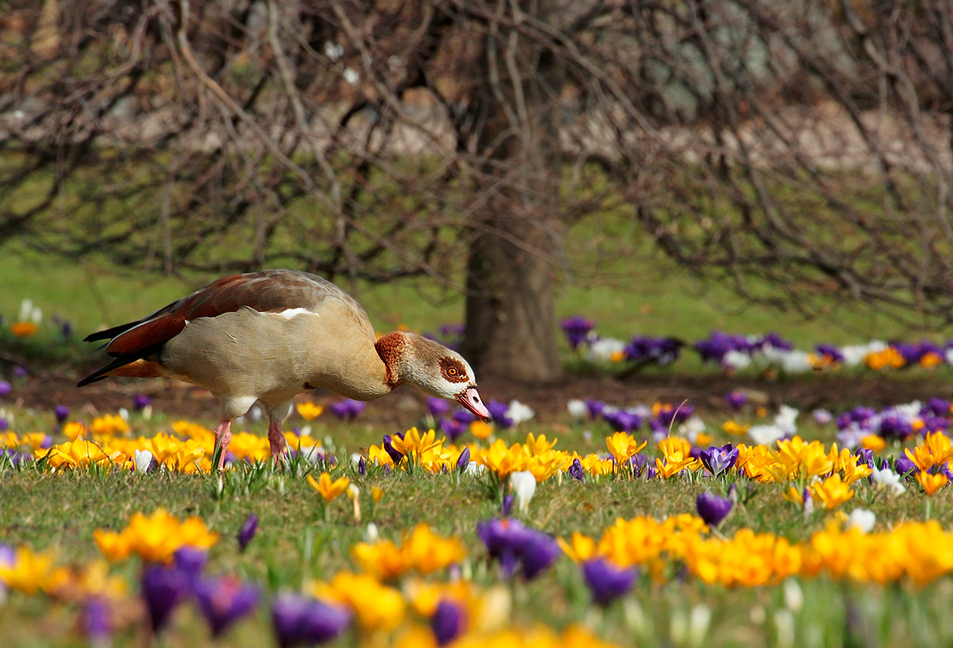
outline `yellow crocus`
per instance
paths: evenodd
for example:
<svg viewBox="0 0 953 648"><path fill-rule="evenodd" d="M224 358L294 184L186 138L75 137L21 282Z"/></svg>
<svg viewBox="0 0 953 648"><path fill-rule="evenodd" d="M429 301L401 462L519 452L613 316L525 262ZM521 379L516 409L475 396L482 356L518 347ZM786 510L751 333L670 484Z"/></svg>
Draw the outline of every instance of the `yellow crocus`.
<svg viewBox="0 0 953 648"><path fill-rule="evenodd" d="M596 555L596 543L594 539L575 530L571 535L568 542L562 538L557 538L557 542L565 554L576 563L585 562L592 558Z"/></svg>
<svg viewBox="0 0 953 648"><path fill-rule="evenodd" d="M494 429L492 425L483 421L474 421L469 424L469 429L475 438L482 440L488 438L493 433Z"/></svg>
<svg viewBox="0 0 953 648"><path fill-rule="evenodd" d="M65 582L69 576L63 568L55 568L56 553L52 550L36 552L27 547L19 547L16 551L14 560L11 566L0 562L0 581L10 589L19 591L31 596L39 591L50 592L56 589L58 585Z"/></svg>
<svg viewBox="0 0 953 648"><path fill-rule="evenodd" d="M808 487L814 501L822 503L826 509L832 509L841 504L853 498L854 492L847 483L844 482L838 473L829 477L822 482L814 484Z"/></svg>
<svg viewBox="0 0 953 648"><path fill-rule="evenodd" d="M314 587L314 594L319 598L346 605L353 610L362 628L368 631L382 630L387 631L395 629L406 617L406 602L400 591L382 584L370 575L339 572L327 583L320 583Z"/></svg>
<svg viewBox="0 0 953 648"><path fill-rule="evenodd" d="M306 401L295 404L295 409L302 418L309 422L321 415L324 409L323 406L318 405L311 401Z"/></svg>
<svg viewBox="0 0 953 648"><path fill-rule="evenodd" d="M723 423L722 427L723 431L729 434L742 436L748 433L751 426L748 424L740 424L733 420L728 420Z"/></svg>
<svg viewBox="0 0 953 648"><path fill-rule="evenodd" d="M319 492L326 502L330 502L345 491L350 481L347 477L342 477L332 482L330 475L324 471L316 481L310 473L307 477L308 482L313 488Z"/></svg>
<svg viewBox="0 0 953 648"><path fill-rule="evenodd" d="M941 473L932 474L922 470L916 474L916 478L923 488L928 496L934 495L938 490L946 485L949 481L946 475Z"/></svg>

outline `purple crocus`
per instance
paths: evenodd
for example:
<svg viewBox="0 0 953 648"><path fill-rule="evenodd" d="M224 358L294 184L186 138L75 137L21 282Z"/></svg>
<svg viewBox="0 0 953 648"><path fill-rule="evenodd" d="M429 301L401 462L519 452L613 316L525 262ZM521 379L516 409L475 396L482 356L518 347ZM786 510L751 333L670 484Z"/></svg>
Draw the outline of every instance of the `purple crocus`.
<svg viewBox="0 0 953 648"><path fill-rule="evenodd" d="M83 631L92 646L102 646L109 645L112 633L111 609L108 601L105 597L97 596L91 596L84 602L82 614L82 623Z"/></svg>
<svg viewBox="0 0 953 648"><path fill-rule="evenodd" d="M468 410L462 408L458 408L452 416L453 420L457 421L462 424L468 425L476 420L476 416Z"/></svg>
<svg viewBox="0 0 953 648"><path fill-rule="evenodd" d="M600 557L583 562L582 569L583 576L593 598L596 603L601 606L606 606L616 599L624 595L630 591L638 574L638 570L634 568L621 568Z"/></svg>
<svg viewBox="0 0 953 648"><path fill-rule="evenodd" d="M708 526L713 527L717 527L730 511L733 505L730 499L721 497L708 492L703 492L698 495L696 499L696 506L699 515Z"/></svg>
<svg viewBox="0 0 953 648"><path fill-rule="evenodd" d="M208 552L209 551L188 545L184 545L174 552L173 559L172 568L177 570L185 576L187 583L188 590L190 593L198 581L201 577L208 562Z"/></svg>
<svg viewBox="0 0 953 648"><path fill-rule="evenodd" d="M559 324L566 336L566 340L574 352L586 338L591 330L595 327L595 323L590 319L586 318L581 315L573 315L562 320Z"/></svg>
<svg viewBox="0 0 953 648"><path fill-rule="evenodd" d="M66 421L69 415L70 411L68 407L64 405L57 405L54 409L54 415L57 423L61 424Z"/></svg>
<svg viewBox="0 0 953 648"><path fill-rule="evenodd" d="M348 421L352 421L365 410L366 403L352 399L346 398L331 405L331 409L338 419Z"/></svg>
<svg viewBox="0 0 953 648"><path fill-rule="evenodd" d="M815 347L817 354L828 361L834 363L842 363L845 361L845 357L838 347L830 344L817 344Z"/></svg>
<svg viewBox="0 0 953 648"><path fill-rule="evenodd" d="M14 378L18 379L22 379L27 378L30 374L29 369L24 365L17 365L13 370L13 374Z"/></svg>
<svg viewBox="0 0 953 648"><path fill-rule="evenodd" d="M382 444L383 448L389 455L395 466L398 466L405 455L393 447L392 442L392 435L384 435ZM402 433L394 435L401 439L403 439Z"/></svg>
<svg viewBox="0 0 953 648"><path fill-rule="evenodd" d="M4 380L0 380L0 397L7 396L12 391L12 387L10 382Z"/></svg>
<svg viewBox="0 0 953 648"><path fill-rule="evenodd" d="M578 457L576 457L567 471L571 478L580 481L584 481L585 472L580 460Z"/></svg>
<svg viewBox="0 0 953 648"><path fill-rule="evenodd" d="M152 401L150 397L144 394L140 393L136 393L132 399L132 406L133 410L137 411L141 411L147 407L151 405Z"/></svg>
<svg viewBox="0 0 953 648"><path fill-rule="evenodd" d="M490 400L486 405L487 409L490 413L493 422L504 428L508 428L513 426L513 420L507 416L507 412L509 409L509 405L505 403L495 400Z"/></svg>
<svg viewBox="0 0 953 648"><path fill-rule="evenodd" d="M725 398L727 405L734 411L738 411L742 409L747 402L747 396L742 392L736 391L733 391L726 393Z"/></svg>
<svg viewBox="0 0 953 648"><path fill-rule="evenodd" d="M637 414L624 410L619 409L603 413L603 418L610 426L613 431L620 431L628 433L642 426L642 418Z"/></svg>
<svg viewBox="0 0 953 648"><path fill-rule="evenodd" d="M9 423L4 417L0 416L0 432L3 432L9 429Z"/></svg>
<svg viewBox="0 0 953 648"><path fill-rule="evenodd" d="M731 469L735 464L739 455L739 450L730 443L720 447L711 447L707 450L701 450L699 456L705 468L714 476L718 475Z"/></svg>
<svg viewBox="0 0 953 648"><path fill-rule="evenodd" d="M443 398L431 397L427 397L426 403L428 412L434 419L440 419L448 413L451 407L450 402Z"/></svg>
<svg viewBox="0 0 953 648"><path fill-rule="evenodd" d="M626 359L635 361L650 362L663 366L673 363L678 359L683 342L677 339L669 337L661 337L657 338L635 335L624 349Z"/></svg>
<svg viewBox="0 0 953 648"><path fill-rule="evenodd" d="M470 448L466 446L461 452L456 463L456 468L459 472L463 472L469 467L471 456Z"/></svg>
<svg viewBox="0 0 953 648"><path fill-rule="evenodd" d="M280 648L289 648L296 646L327 642L338 636L351 624L352 613L344 607L329 604L316 600L288 594L281 594L272 603L272 622Z"/></svg>
<svg viewBox="0 0 953 648"><path fill-rule="evenodd" d="M934 397L929 399L927 403L921 407L920 416L924 417L929 414L938 417L948 417L951 413L951 405L950 401Z"/></svg>
<svg viewBox="0 0 953 648"><path fill-rule="evenodd" d="M199 581L194 589L194 596L200 610L209 624L213 637L219 636L231 625L237 620L253 611L258 603L260 594L258 588L233 577L227 576L222 578L203 580Z"/></svg>
<svg viewBox="0 0 953 648"><path fill-rule="evenodd" d="M686 403L679 405L663 404L659 409L658 420L664 427L669 428L672 424L681 423L689 419L694 413L694 406Z"/></svg>
<svg viewBox="0 0 953 648"><path fill-rule="evenodd" d="M600 400L586 400L584 401L591 419L597 419L602 413L606 407L606 403Z"/></svg>
<svg viewBox="0 0 953 648"><path fill-rule="evenodd" d="M174 567L158 566L149 566L143 572L141 582L141 592L149 614L150 626L153 633L157 633L165 626L178 603L189 593L189 580L184 572Z"/></svg>
<svg viewBox="0 0 953 648"><path fill-rule="evenodd" d="M239 545L240 551L244 552L247 546L254 536L257 530L259 519L255 513L252 513L247 516L238 533L237 538Z"/></svg>
<svg viewBox="0 0 953 648"><path fill-rule="evenodd" d="M468 425L454 419L441 419L439 424L441 431L451 443L455 443L457 439L461 437L468 429Z"/></svg>
<svg viewBox="0 0 953 648"><path fill-rule="evenodd" d="M504 577L509 579L520 565L523 578L530 581L547 569L560 554L560 547L552 537L542 532L526 527L516 520L505 518L477 523L477 531L487 548L490 557L499 560Z"/></svg>
<svg viewBox="0 0 953 648"><path fill-rule="evenodd" d="M901 455L894 461L894 468L896 473L902 476L909 474L916 474L919 470L915 463L905 455Z"/></svg>
<svg viewBox="0 0 953 648"><path fill-rule="evenodd" d="M465 624L465 614L461 604L443 598L438 604L430 620L430 625L438 646L445 646L455 640L461 633Z"/></svg>

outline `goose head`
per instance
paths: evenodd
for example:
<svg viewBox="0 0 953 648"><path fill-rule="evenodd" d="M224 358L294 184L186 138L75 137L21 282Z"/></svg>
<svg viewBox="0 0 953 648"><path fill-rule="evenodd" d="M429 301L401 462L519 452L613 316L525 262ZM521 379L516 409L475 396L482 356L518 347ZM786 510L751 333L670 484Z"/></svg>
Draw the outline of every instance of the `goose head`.
<svg viewBox="0 0 953 648"><path fill-rule="evenodd" d="M478 392L474 373L468 362L458 353L434 341L412 333L395 332L382 336L376 344L378 351L388 368L389 374L394 385L405 383L413 384L429 395L456 401L476 416L484 420L490 420L490 414Z"/></svg>

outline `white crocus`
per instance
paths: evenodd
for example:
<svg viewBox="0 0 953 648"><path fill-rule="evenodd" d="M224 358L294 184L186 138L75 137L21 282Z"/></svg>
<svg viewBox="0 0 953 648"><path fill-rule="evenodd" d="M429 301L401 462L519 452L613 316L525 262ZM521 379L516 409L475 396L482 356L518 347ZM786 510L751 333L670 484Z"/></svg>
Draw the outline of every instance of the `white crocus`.
<svg viewBox="0 0 953 648"><path fill-rule="evenodd" d="M875 465L872 470L871 476L873 482L889 490L894 495L900 495L906 492L906 486L901 482L901 476L893 471L888 467L879 470Z"/></svg>
<svg viewBox="0 0 953 648"><path fill-rule="evenodd" d="M742 370L750 366L752 360L750 355L744 352L734 350L730 350L722 357L722 365L737 370Z"/></svg>
<svg viewBox="0 0 953 648"><path fill-rule="evenodd" d="M575 399L568 401L567 406L568 411L571 416L576 419L583 419L588 413L588 408L583 400Z"/></svg>
<svg viewBox="0 0 953 648"><path fill-rule="evenodd" d="M792 435L797 432L796 419L800 411L787 405L781 405L778 415L775 418L775 423L779 428L783 430L785 434Z"/></svg>
<svg viewBox="0 0 953 648"><path fill-rule="evenodd" d="M600 338L590 343L587 354L587 359L591 362L609 362L616 353L624 351L626 344L624 341L612 338Z"/></svg>
<svg viewBox="0 0 953 648"><path fill-rule="evenodd" d="M759 445L769 445L774 443L785 436L785 431L777 425L759 425L751 427L748 431L748 437L755 443Z"/></svg>
<svg viewBox="0 0 953 648"><path fill-rule="evenodd" d="M138 472L148 472L154 458L152 452L148 450L142 450L136 449L134 452L134 458L135 470Z"/></svg>
<svg viewBox="0 0 953 648"><path fill-rule="evenodd" d="M865 535L873 529L876 522L876 515L872 511L861 508L856 508L849 515L847 526L849 528L855 528Z"/></svg>
<svg viewBox="0 0 953 648"><path fill-rule="evenodd" d="M535 493L537 483L535 478L531 472L527 471L513 472L510 477L510 485L516 500L517 507L520 512L524 513L528 510L528 506Z"/></svg>
<svg viewBox="0 0 953 648"><path fill-rule="evenodd" d="M512 400L506 412L506 417L513 421L514 426L518 425L521 423L532 419L535 414L534 410L525 404L517 400Z"/></svg>

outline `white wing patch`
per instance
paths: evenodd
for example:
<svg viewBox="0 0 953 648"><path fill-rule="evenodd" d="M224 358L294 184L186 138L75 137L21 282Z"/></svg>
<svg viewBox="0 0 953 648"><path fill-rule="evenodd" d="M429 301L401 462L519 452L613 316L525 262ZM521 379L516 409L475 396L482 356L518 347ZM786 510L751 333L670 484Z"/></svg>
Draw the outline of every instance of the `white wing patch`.
<svg viewBox="0 0 953 648"><path fill-rule="evenodd" d="M320 316L315 312L307 308L293 308L282 311L275 313L281 316L288 320L292 319L292 318L302 314L308 314L316 316Z"/></svg>

